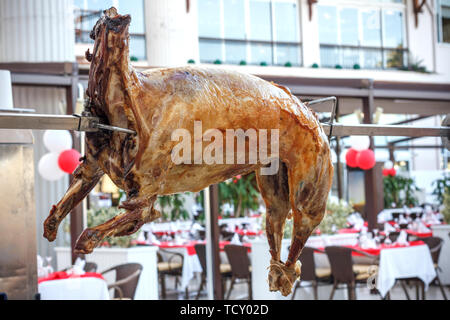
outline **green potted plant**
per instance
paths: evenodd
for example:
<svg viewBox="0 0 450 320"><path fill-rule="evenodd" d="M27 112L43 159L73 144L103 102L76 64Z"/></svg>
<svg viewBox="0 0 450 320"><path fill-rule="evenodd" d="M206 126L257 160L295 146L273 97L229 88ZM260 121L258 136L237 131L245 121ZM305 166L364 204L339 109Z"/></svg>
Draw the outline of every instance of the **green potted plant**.
<svg viewBox="0 0 450 320"><path fill-rule="evenodd" d="M416 185L414 179L397 175L395 176L387 176L383 178L384 198L384 208L400 208L406 205L408 207L413 207L418 205L418 200L415 194L419 189Z"/></svg>
<svg viewBox="0 0 450 320"><path fill-rule="evenodd" d="M442 178L434 181L433 180L432 186L434 186L434 190L433 190L432 194L435 195L440 205L444 202L444 195L449 192L450 192L450 176L446 176Z"/></svg>
<svg viewBox="0 0 450 320"><path fill-rule="evenodd" d="M174 194L172 195L166 195L158 197L158 202L162 216L162 219L166 221L173 221L181 219L185 220L189 218L189 212L184 208L185 200L183 194ZM185 193L188 194L190 193Z"/></svg>
<svg viewBox="0 0 450 320"><path fill-rule="evenodd" d="M352 204L341 199L337 202L328 200L326 210L325 216L322 221L319 225L318 228L321 234L334 234L340 229L347 227L347 219L350 214L354 211Z"/></svg>
<svg viewBox="0 0 450 320"><path fill-rule="evenodd" d="M255 211L259 208L260 202L260 196L256 182L255 173L251 173L243 176L239 175L224 182L219 183L219 207L222 208L226 203L232 206L234 210L233 217L240 217L248 215L251 210ZM204 200L203 191L200 191L195 197L198 204L203 207ZM226 212L221 212L222 217L228 217L230 214ZM199 218L204 220L204 213Z"/></svg>

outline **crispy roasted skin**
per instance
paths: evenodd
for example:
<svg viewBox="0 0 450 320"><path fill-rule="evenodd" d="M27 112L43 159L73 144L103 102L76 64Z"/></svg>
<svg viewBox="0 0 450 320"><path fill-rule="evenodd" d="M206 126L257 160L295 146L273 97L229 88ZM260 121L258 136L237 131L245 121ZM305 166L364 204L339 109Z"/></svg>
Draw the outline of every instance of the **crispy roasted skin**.
<svg viewBox="0 0 450 320"><path fill-rule="evenodd" d="M53 242L60 222L91 190L103 174L107 174L116 185L127 192L128 200L122 204L125 212L99 226L86 229L78 239L75 250L80 253L89 253L107 236L120 236L134 233L144 224L158 218L161 214L152 207L157 196L189 191L199 191L212 184L220 182L239 174L256 171L258 185L267 208L266 231L271 257L269 285L271 291L279 291L284 295L289 295L293 284L300 274L300 266L297 259L308 237L323 218L327 198L331 185L333 172L328 141L315 115L285 88L250 75L219 69L196 67L160 68L139 72L129 64L128 41L128 29L131 19L129 15L120 15L111 7L97 23L90 36L95 40L93 52L87 52L86 57L91 63L87 93L91 101L90 112L107 124L134 130L136 135L105 131L86 134L86 157L74 174L74 178L65 196L51 211L44 225L44 237ZM266 163L226 164L174 164L170 154L179 141L172 141L172 133L177 129L185 129L194 137L194 121L201 121L203 132L209 129L219 129L223 134L225 147L226 129L232 129L279 130L279 170L274 175L261 175L260 170ZM293 235L289 256L284 263L280 260L281 243L285 221L293 216ZM203 143L203 152L209 143ZM270 151L273 147L268 139Z"/></svg>

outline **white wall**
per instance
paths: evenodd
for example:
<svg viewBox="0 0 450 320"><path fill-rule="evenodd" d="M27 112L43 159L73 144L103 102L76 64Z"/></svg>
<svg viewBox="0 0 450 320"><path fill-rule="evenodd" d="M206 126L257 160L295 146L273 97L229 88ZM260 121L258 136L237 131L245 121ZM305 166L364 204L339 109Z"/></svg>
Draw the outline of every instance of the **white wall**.
<svg viewBox="0 0 450 320"><path fill-rule="evenodd" d="M310 67L315 63L320 65L320 50L319 39L318 20L317 7L315 4L313 7L313 12L312 17L310 22L309 17L309 9L307 0L299 0L301 29L302 52L303 60L303 66Z"/></svg>
<svg viewBox="0 0 450 320"><path fill-rule="evenodd" d="M431 14L424 6L423 12L418 15L418 27L415 26L415 19L413 11L413 1L406 1L406 21L407 31L408 47L410 52L410 56L414 59L423 60L422 65L426 66L426 69L430 71L435 71L434 66L434 56L433 49L434 43L433 36L433 19Z"/></svg>
<svg viewBox="0 0 450 320"><path fill-rule="evenodd" d="M145 6L146 39L147 43L147 57L148 65L155 66L173 66L186 64L189 59L193 59L198 62L198 35L197 0L190 0L190 7L187 13L186 0L145 0Z"/></svg>

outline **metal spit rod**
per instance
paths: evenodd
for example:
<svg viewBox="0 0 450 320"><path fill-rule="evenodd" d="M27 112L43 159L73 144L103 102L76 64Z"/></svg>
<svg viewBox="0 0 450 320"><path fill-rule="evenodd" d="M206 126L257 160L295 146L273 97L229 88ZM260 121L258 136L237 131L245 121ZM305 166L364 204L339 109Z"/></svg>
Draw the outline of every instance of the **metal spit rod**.
<svg viewBox="0 0 450 320"><path fill-rule="evenodd" d="M0 113L0 129L23 129L52 130L68 130L94 132L101 130L106 130L122 132L135 135L135 131L129 129L116 127L100 123L98 118L90 116L68 115L28 114ZM372 124L350 125L345 125L331 122L322 124L325 134L335 136L365 135L370 136L395 136L418 137L439 137L450 138L450 126L430 127L423 127L400 125L378 125ZM319 99L325 101L334 100L332 99Z"/></svg>
<svg viewBox="0 0 450 320"><path fill-rule="evenodd" d="M95 132L101 130L117 131L131 134L135 134L135 131L129 129L112 126L100 123L98 117L74 115L58 115L36 114L24 114L0 113L0 129L25 129L48 130L67 130L91 132Z"/></svg>

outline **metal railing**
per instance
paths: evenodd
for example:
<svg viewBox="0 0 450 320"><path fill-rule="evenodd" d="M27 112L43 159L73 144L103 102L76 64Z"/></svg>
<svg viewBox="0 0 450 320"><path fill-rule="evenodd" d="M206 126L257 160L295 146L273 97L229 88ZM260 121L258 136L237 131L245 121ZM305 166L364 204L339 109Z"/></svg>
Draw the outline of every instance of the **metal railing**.
<svg viewBox="0 0 450 320"><path fill-rule="evenodd" d="M408 48L394 48L374 47L362 46L340 45L320 44L320 54L321 66L334 68L338 66L343 68L380 69L402 69L408 66Z"/></svg>

